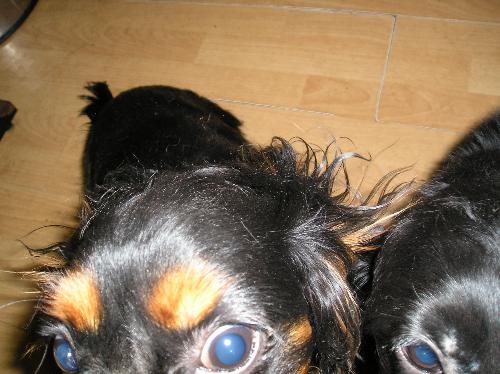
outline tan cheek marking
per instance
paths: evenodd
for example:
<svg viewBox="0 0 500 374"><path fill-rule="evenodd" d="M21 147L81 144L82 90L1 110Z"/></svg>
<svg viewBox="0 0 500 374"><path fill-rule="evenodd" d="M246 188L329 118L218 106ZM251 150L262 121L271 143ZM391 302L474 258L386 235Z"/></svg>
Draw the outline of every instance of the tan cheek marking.
<svg viewBox="0 0 500 374"><path fill-rule="evenodd" d="M292 323L288 328L288 344L292 347L302 346L311 340L313 332L311 325L307 316L303 316L297 321Z"/></svg>
<svg viewBox="0 0 500 374"><path fill-rule="evenodd" d="M297 372L297 374L308 374L309 372L310 366L310 362L308 361L300 367Z"/></svg>
<svg viewBox="0 0 500 374"><path fill-rule="evenodd" d="M102 308L99 291L91 274L84 271L72 271L54 281L47 293L48 295L43 309L47 314L70 324L78 331L97 331L99 326L102 314Z"/></svg>
<svg viewBox="0 0 500 374"><path fill-rule="evenodd" d="M185 267L180 267L170 271L163 276L154 286L147 300L147 309L154 321L164 328L175 330L186 329L194 327L206 317L216 306L222 295L223 288L216 273L204 266L191 264Z"/></svg>

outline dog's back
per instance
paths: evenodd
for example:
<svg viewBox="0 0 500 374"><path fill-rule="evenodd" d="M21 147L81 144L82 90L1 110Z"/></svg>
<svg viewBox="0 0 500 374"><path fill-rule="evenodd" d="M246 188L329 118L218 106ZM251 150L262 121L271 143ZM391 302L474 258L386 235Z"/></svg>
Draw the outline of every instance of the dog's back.
<svg viewBox="0 0 500 374"><path fill-rule="evenodd" d="M234 159L239 146L246 143L239 129L241 123L237 118L213 103L191 91L165 86L156 86L140 87L126 91L114 99L106 83L99 82L87 86L92 95L82 97L89 100L89 105L81 111L92 120L87 143L85 166L86 189L88 193L95 189L97 185L103 185L107 176L112 179L128 168L151 169L180 169L198 164L223 163Z"/></svg>
<svg viewBox="0 0 500 374"><path fill-rule="evenodd" d="M386 242L377 263L373 285L373 291L368 304L367 331L375 339L382 373L497 373L499 368L500 314L500 115L496 114L482 124L464 139L441 165L431 180L420 191L414 206L402 215Z"/></svg>

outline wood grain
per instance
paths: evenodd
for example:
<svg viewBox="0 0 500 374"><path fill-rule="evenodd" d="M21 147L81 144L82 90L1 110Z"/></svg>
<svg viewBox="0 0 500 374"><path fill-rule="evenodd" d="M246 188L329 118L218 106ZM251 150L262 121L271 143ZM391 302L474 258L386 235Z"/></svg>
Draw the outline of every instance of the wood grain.
<svg viewBox="0 0 500 374"><path fill-rule="evenodd" d="M161 83L188 87L209 96L343 114L353 114L361 118L369 118L374 111L392 20L390 16L358 16L343 14L307 13L284 9L261 9L218 6L159 3L121 3L69 2L42 2L30 22L5 46L0 58L0 73L13 78L21 78L30 75L41 81L58 81L62 84L104 79L112 83L126 81L130 85ZM131 14L142 14L131 22ZM30 51L29 58L25 58L26 50Z"/></svg>
<svg viewBox="0 0 500 374"><path fill-rule="evenodd" d="M11 271L33 270L41 260L31 256L25 246L38 247L62 240L71 231L55 224L76 227L81 197L81 157L87 130L84 119L78 115L83 103L78 97L87 81L106 80L115 93L137 85L167 84L190 88L214 99L244 120L244 131L252 142L268 145L272 136L292 137L299 136L323 148L334 139L343 151L355 151L374 158L370 163L352 159L347 162L354 186L361 184L360 191L365 192L384 174L396 168L415 165L402 179L425 178L453 143L478 119L499 101L499 24L500 3L485 0L463 1L331 0L249 1L218 5L211 3L112 0L98 1L43 0L13 37L0 46L0 96L13 102L19 110L12 127L0 142L0 307L12 301L36 297L32 283ZM28 373L17 366L25 328L34 308L28 302L0 308L0 372L10 374ZM393 43L385 81L384 69L391 36ZM376 122L378 92L383 82L379 118ZM463 18L468 22L449 22L448 18ZM411 15L393 17L387 13ZM395 19L397 25L395 33L391 34ZM319 7L323 9L306 9L302 6Z"/></svg>
<svg viewBox="0 0 500 374"><path fill-rule="evenodd" d="M400 17L397 22L388 74L385 81L380 111L380 120L454 129L460 128L477 120L479 114L483 115L500 106L500 25L441 21L435 20L417 20L412 18Z"/></svg>
<svg viewBox="0 0 500 374"><path fill-rule="evenodd" d="M365 193L384 175L398 168L412 167L403 178L407 180L415 179L424 180L451 146L460 138L461 132L425 128L398 124L381 124L371 121L346 118L302 112L273 109L265 109L226 103L221 103L244 121L244 131L253 143L267 145L273 136L279 136L288 139L295 137L300 137L323 149L329 144L333 142L344 152L355 152L373 160L369 162L353 159L345 162L350 174L352 185L356 186L362 182L360 193ZM259 131L253 130L259 127Z"/></svg>
<svg viewBox="0 0 500 374"><path fill-rule="evenodd" d="M495 22L500 22L500 10L498 2L490 0L421 0L419 1L411 0L301 0L215 0L216 3L256 5L265 6L292 6L313 8L316 7L333 10L384 13L398 15L404 15L422 17L427 17L476 21ZM164 0L131 0L134 1L166 1ZM194 2L201 2L198 0L191 0Z"/></svg>

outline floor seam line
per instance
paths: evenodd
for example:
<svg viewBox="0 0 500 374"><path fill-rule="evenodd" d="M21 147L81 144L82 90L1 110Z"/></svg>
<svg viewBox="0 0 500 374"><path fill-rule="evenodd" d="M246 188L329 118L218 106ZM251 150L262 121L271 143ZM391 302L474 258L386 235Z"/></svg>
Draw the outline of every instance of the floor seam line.
<svg viewBox="0 0 500 374"><path fill-rule="evenodd" d="M384 65L379 87L377 92L375 112L374 120L378 123L380 122L380 106L384 87L389 67L391 57L394 38L396 32L397 22L397 16L393 16L393 22L391 31L389 35Z"/></svg>
<svg viewBox="0 0 500 374"><path fill-rule="evenodd" d="M126 0L130 3L171 3L216 6L251 8L274 9L294 10L298 11L323 13L342 14L348 14L364 16L384 16L401 17L449 22L458 23L468 23L500 26L500 21L493 21L477 20L443 17L407 14L403 13L378 11L363 10L348 8L327 8L319 6L315 7L311 6L289 5L265 4L251 4L234 2L233 3L202 1L176 0Z"/></svg>

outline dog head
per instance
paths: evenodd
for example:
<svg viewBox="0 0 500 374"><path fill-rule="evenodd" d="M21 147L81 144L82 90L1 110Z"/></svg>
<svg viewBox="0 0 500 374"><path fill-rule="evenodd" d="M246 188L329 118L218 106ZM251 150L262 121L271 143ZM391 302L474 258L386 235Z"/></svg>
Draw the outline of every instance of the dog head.
<svg viewBox="0 0 500 374"><path fill-rule="evenodd" d="M154 176L140 189L115 191L99 205L77 235L64 250L69 262L65 268L47 279L43 310L47 324L42 330L43 335L54 339L56 356L64 370L65 364L58 351L75 357L75 370L82 373L231 372L238 373L261 372L278 373L307 372L312 359L328 373L330 369L347 370L358 343L359 320L355 299L346 280L354 258L342 241L359 219L355 210L332 203L327 193L321 193L302 178L220 167L208 167L180 174ZM236 345L235 351L220 345L226 343Z"/></svg>
<svg viewBox="0 0 500 374"><path fill-rule="evenodd" d="M367 324L369 334L374 337L383 373L446 373L497 373L499 365L500 306L500 124L498 114L484 123L461 142L452 152L429 183L423 186L413 207L403 214L389 236L377 261L372 294L368 303Z"/></svg>

